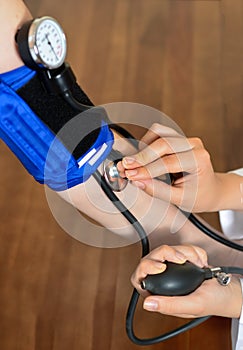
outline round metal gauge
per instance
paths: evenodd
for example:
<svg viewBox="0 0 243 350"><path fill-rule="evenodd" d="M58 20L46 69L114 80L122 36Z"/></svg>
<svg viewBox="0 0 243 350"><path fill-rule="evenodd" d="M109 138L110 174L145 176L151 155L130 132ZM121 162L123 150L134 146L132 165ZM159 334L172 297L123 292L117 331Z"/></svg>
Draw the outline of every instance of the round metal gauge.
<svg viewBox="0 0 243 350"><path fill-rule="evenodd" d="M55 69L61 66L65 61L67 49L66 38L62 28L58 22L52 17L44 16L46 17L37 18L26 23L23 26L18 32L16 36L16 41L18 45L21 57L25 64L33 69L44 68L51 69Z"/></svg>

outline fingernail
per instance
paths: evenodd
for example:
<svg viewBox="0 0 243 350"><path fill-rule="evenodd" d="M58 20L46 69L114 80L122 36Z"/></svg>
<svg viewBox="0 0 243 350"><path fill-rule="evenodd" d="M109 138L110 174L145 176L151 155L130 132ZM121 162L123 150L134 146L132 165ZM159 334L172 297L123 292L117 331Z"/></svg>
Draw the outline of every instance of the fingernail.
<svg viewBox="0 0 243 350"><path fill-rule="evenodd" d="M121 161L119 161L116 166L117 166L118 171L124 171L124 169L123 165Z"/></svg>
<svg viewBox="0 0 243 350"><path fill-rule="evenodd" d="M137 187L141 189L145 189L146 185L145 187L145 184L139 181L132 181L133 184Z"/></svg>
<svg viewBox="0 0 243 350"><path fill-rule="evenodd" d="M130 165L134 163L135 161L135 159L130 157L126 157L123 159L124 163L125 164Z"/></svg>
<svg viewBox="0 0 243 350"><path fill-rule="evenodd" d="M155 311L157 310L159 305L157 301L158 300L150 299L149 300L145 300L143 306L145 310L151 311Z"/></svg>
<svg viewBox="0 0 243 350"><path fill-rule="evenodd" d="M127 177L132 176L133 176L137 175L138 171L133 169L134 170L127 170L126 173Z"/></svg>

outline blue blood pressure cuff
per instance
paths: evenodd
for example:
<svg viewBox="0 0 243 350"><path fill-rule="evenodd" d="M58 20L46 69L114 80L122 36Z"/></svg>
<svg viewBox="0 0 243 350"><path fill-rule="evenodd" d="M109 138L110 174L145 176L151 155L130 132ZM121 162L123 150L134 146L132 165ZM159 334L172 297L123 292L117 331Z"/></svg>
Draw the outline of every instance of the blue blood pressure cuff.
<svg viewBox="0 0 243 350"><path fill-rule="evenodd" d="M86 181L107 157L111 151L114 139L108 124L108 120L105 110L101 107L93 107L92 103L75 82L72 93L76 100L85 105L91 106L80 114L70 106L61 96L48 93L43 87L38 75L25 66L11 72L0 75L0 136L32 176L41 184L46 184L54 190L61 191Z"/></svg>

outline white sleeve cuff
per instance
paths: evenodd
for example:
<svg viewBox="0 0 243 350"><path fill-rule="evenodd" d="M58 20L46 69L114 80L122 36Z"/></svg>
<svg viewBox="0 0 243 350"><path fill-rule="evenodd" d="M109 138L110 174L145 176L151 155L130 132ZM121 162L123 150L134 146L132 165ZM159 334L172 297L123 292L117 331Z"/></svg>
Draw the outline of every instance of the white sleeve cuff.
<svg viewBox="0 0 243 350"><path fill-rule="evenodd" d="M243 239L243 211L223 210L219 212L219 216L222 229L224 234L230 239ZM232 173L234 173L238 175L243 176L243 168L232 171ZM243 192L242 195L243 197Z"/></svg>
<svg viewBox="0 0 243 350"><path fill-rule="evenodd" d="M242 307L240 319L233 319L232 322L232 348L235 350L243 350L243 304L242 302ZM243 295L243 279L240 279L242 290L242 297Z"/></svg>

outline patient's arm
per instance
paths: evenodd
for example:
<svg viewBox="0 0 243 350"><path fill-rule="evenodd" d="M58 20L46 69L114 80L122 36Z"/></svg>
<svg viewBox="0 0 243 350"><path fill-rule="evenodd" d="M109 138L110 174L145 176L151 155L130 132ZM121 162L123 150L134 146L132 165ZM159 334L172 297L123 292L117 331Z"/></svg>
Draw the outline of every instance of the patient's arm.
<svg viewBox="0 0 243 350"><path fill-rule="evenodd" d="M31 15L29 11L25 5L22 0L14 0L8 1L4 0L0 0L0 21L1 25L0 36L0 53L1 51L0 60L0 74L23 65L23 63L20 58L15 44L15 35L17 31L25 21L31 19Z"/></svg>
<svg viewBox="0 0 243 350"><path fill-rule="evenodd" d="M60 194L67 200L80 210L98 221L103 225L118 233L124 234L131 231L130 225L128 225L125 219L116 210L103 193L92 177L88 182ZM32 16L22 0L14 0L8 1L4 0L0 0L0 21L1 25L0 36L0 74L23 65L18 53L14 39L17 31L25 21L29 20ZM128 185L126 189L118 195L144 225L148 232L154 231L158 225L158 221L162 217L163 227L170 227L166 222L168 217L164 217L165 210L168 206L167 204L152 198L146 194L130 185ZM124 151L124 154L128 154L125 143L119 146L121 151ZM118 140L118 135L115 139Z"/></svg>
<svg viewBox="0 0 243 350"><path fill-rule="evenodd" d="M112 204L107 199L92 177L87 183L75 187L61 194L63 196L77 208L98 221L115 231L123 234L127 231L130 231L130 226L128 226L126 220L114 209ZM23 63L18 53L14 38L17 31L23 23L32 18L32 16L22 0L14 0L8 1L4 0L0 0L0 21L1 25L0 36L0 74L12 70L23 65ZM152 219L153 215L158 216L155 209L149 207L154 200L147 195L137 190L130 185L128 185L127 189L119 195L145 225L149 232L151 230L151 226L155 227L157 225L151 225L154 220Z"/></svg>
<svg viewBox="0 0 243 350"><path fill-rule="evenodd" d="M94 219L104 226L112 231L122 235L129 235L133 233L132 227L120 213L106 196L103 191L97 183L95 179L92 176L88 181L63 192L59 192L60 196L70 203L82 212ZM163 221L163 226L166 226L166 218L165 214L168 204L160 200L153 198L135 187L128 183L127 187L122 192L116 192L117 196L123 203L136 217L142 224L148 233L154 231L158 226L161 221ZM117 133L114 132L115 142L113 148L120 151L124 154L128 154L134 151L134 148L124 139L120 137ZM103 164L98 171L103 172Z"/></svg>

